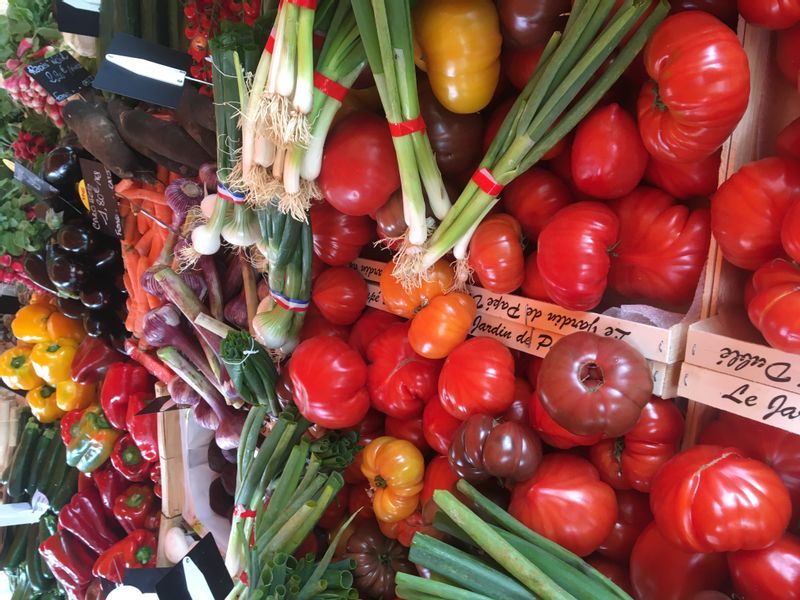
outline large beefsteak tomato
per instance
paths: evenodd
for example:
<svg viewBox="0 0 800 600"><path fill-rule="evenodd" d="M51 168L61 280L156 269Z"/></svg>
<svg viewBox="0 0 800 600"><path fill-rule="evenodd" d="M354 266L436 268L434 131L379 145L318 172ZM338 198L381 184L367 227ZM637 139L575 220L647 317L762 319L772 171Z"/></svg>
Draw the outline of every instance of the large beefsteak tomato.
<svg viewBox="0 0 800 600"><path fill-rule="evenodd" d="M504 190L502 196L502 204L506 211L515 217L519 222L525 235L532 240L537 239L542 229L552 216L572 201L572 195L568 188L558 176L542 168L534 167L523 173L509 184Z"/></svg>
<svg viewBox="0 0 800 600"><path fill-rule="evenodd" d="M342 339L336 336L317 336L301 342L295 350L289 363L289 373L294 392L294 399L300 413L312 423L328 428L337 429L354 426L365 417L369 408L369 395L366 388L367 368L361 356Z"/></svg>
<svg viewBox="0 0 800 600"><path fill-rule="evenodd" d="M775 259L761 266L754 274L751 281L754 293L748 304L747 309L750 320L771 346L789 352L800 353L800 268L795 264L782 259Z"/></svg>
<svg viewBox="0 0 800 600"><path fill-rule="evenodd" d="M717 151L706 158L696 162L680 163L665 161L652 157L645 173L645 180L663 190L672 196L679 199L689 199L695 197L709 197L716 191L718 185L721 151Z"/></svg>
<svg viewBox="0 0 800 600"><path fill-rule="evenodd" d="M796 89L800 89L800 23L790 28L779 32L777 36L776 57L780 69L784 76Z"/></svg>
<svg viewBox="0 0 800 600"><path fill-rule="evenodd" d="M638 101L639 128L646 148L656 158L677 162L690 162L702 160L719 148L735 127L745 112L749 101L750 81L748 59L734 31L710 14L700 11L689 11L672 15L660 24L649 41L644 52L645 67L652 80L643 85Z"/></svg>
<svg viewBox="0 0 800 600"><path fill-rule="evenodd" d="M744 19L753 24L771 29L785 29L792 26L800 21L800 0L738 0L738 9Z"/></svg>
<svg viewBox="0 0 800 600"><path fill-rule="evenodd" d="M547 290L539 271L536 252L532 252L525 260L525 276L520 291L524 297L551 302L551 299L547 292Z"/></svg>
<svg viewBox="0 0 800 600"><path fill-rule="evenodd" d="M634 119L617 104L613 103L595 110L580 123L576 130L571 150L571 169L573 181L579 190L593 197L605 199L619 198L634 190L641 180L648 163L648 155L643 145Z"/></svg>
<svg viewBox="0 0 800 600"><path fill-rule="evenodd" d="M661 534L656 524L653 523L646 527L636 542L631 555L630 568L631 583L637 600L690 600L698 591L719 589L727 578L727 567L724 553L696 553L688 552L668 542Z"/></svg>
<svg viewBox="0 0 800 600"><path fill-rule="evenodd" d="M441 362L425 358L415 353L408 340L409 322L393 324L373 339L367 348L368 369L367 374L367 386L373 407L389 416L401 419L408 419L421 415L425 402L436 393Z"/></svg>
<svg viewBox="0 0 800 600"><path fill-rule="evenodd" d="M368 291L367 285L360 273L348 267L331 267L322 272L315 280L312 287L312 300L322 314L327 320L336 325L349 325L356 321L366 306Z"/></svg>
<svg viewBox="0 0 800 600"><path fill-rule="evenodd" d="M769 260L783 256L784 252L781 242L781 228L785 217L791 206L800 201L800 163L786 158L771 157L747 164L721 185L711 201L711 228L725 258L734 265L745 269L754 270Z"/></svg>
<svg viewBox="0 0 800 600"><path fill-rule="evenodd" d="M585 459L566 453L547 454L533 477L514 486L508 511L528 527L581 556L586 556L596 549L612 531L618 512L616 497L612 488L600 480L596 469Z"/></svg>
<svg viewBox="0 0 800 600"><path fill-rule="evenodd" d="M598 202L584 201L567 206L554 215L542 230L538 240L537 264L547 293L554 302L568 309L585 311L595 308L600 302L605 291L611 262L609 253L619 238L619 220L614 212L607 206Z"/></svg>
<svg viewBox="0 0 800 600"><path fill-rule="evenodd" d="M602 438L602 433L591 436L580 436L572 433L557 423L542 405L538 394L535 390L531 396L529 410L529 421L531 426L545 443L556 448L565 449L582 446L591 446L599 442Z"/></svg>
<svg viewBox="0 0 800 600"><path fill-rule="evenodd" d="M445 410L437 395L430 399L425 406L423 413L423 433L428 444L432 448L438 453L442 455L447 455L448 451L456 432L462 422Z"/></svg>
<svg viewBox="0 0 800 600"><path fill-rule="evenodd" d="M507 214L498 214L490 216L481 222L475 231L470 241L468 262L481 285L492 292L500 294L511 293L521 285L525 275L523 250L521 237L522 233L519 222L512 216Z"/></svg>
<svg viewBox="0 0 800 600"><path fill-rule="evenodd" d="M408 334L408 338L412 348L420 355L433 359L445 358L454 349L466 339L476 314L476 305L474 299L468 294L461 292L452 292L434 298L414 316Z"/></svg>
<svg viewBox="0 0 800 600"><path fill-rule="evenodd" d="M627 564L629 560L634 544L644 529L653 519L650 509L648 495L629 490L620 490L616 492L618 508L618 514L617 519L610 534L597 549L598 553L619 563Z"/></svg>
<svg viewBox="0 0 800 600"><path fill-rule="evenodd" d="M385 431L386 435L409 441L425 455L431 454L431 449L424 437L421 415L407 419L398 419L393 417L387 416L385 420Z"/></svg>
<svg viewBox="0 0 800 600"><path fill-rule="evenodd" d="M323 201L312 206L309 212L312 232L314 252L324 263L330 266L345 266L358 257L362 247L374 238L374 225L368 216L350 216L339 211L328 203Z"/></svg>
<svg viewBox="0 0 800 600"><path fill-rule="evenodd" d="M677 204L665 193L654 188L641 187L630 194L609 204L619 218L620 228L619 244L614 248L609 277L610 286L626 297L644 299L650 302L669 304L687 304L692 300L707 256L710 238L710 219L708 210L704 208L691 210L683 205Z"/></svg>
<svg viewBox="0 0 800 600"><path fill-rule="evenodd" d="M383 301L389 311L405 318L411 318L433 298L443 294L452 289L454 281L454 272L446 260L438 260L429 271L426 278L410 288L404 288L403 284L396 279L392 273L393 263L387 264L380 277L380 289Z"/></svg>
<svg viewBox="0 0 800 600"><path fill-rule="evenodd" d="M459 419L464 420L473 414L480 413L496 416L506 411L514 399L515 386L514 361L510 351L498 341L484 337L477 337L466 340L452 351L445 361L439 377L438 387L441 404L448 413Z"/></svg>
<svg viewBox="0 0 800 600"><path fill-rule="evenodd" d="M590 460L599 471L601 479L619 490L632 489L648 493L653 478L662 465L677 453L683 430L684 421L681 412L672 401L654 397L644 408L637 423L627 434L615 440L604 440L590 448Z"/></svg>
<svg viewBox="0 0 800 600"><path fill-rule="evenodd" d="M401 322L400 318L393 314L380 310L374 308L368 307L353 325L350 331L348 343L362 355L365 359L367 348L373 339L392 325Z"/></svg>
<svg viewBox="0 0 800 600"><path fill-rule="evenodd" d="M743 452L735 448L701 445L689 449L675 456L661 468L653 480L651 488L651 508L660 532L670 542L692 552L729 552L762 548L777 541L786 529L791 515L791 502L787 489L776 472L762 462L746 457Z"/></svg>
<svg viewBox="0 0 800 600"><path fill-rule="evenodd" d="M555 421L572 433L583 436L601 435L605 437L617 437L625 434L635 426L645 405L650 401L652 390L652 377L645 358L634 348L624 341L599 336L586 332L576 332L559 339L544 358L538 378L537 390L543 406Z"/></svg>
<svg viewBox="0 0 800 600"><path fill-rule="evenodd" d="M728 563L734 590L744 598L757 598L761 600L800 600L800 538L787 533L771 546L758 550L745 550L728 554Z"/></svg>

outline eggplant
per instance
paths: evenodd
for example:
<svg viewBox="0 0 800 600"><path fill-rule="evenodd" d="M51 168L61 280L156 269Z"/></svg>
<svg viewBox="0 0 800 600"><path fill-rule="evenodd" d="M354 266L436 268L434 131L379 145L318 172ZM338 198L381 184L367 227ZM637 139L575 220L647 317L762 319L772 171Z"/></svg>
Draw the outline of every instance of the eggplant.
<svg viewBox="0 0 800 600"><path fill-rule="evenodd" d="M100 337L116 335L120 333L121 324L118 317L106 310L90 310L83 317L83 323L87 333L91 337Z"/></svg>
<svg viewBox="0 0 800 600"><path fill-rule="evenodd" d="M57 293L55 286L48 275L46 262L44 254L40 251L28 252L25 257L23 263L23 268L25 273L29 279L39 286L56 295Z"/></svg>
<svg viewBox="0 0 800 600"><path fill-rule="evenodd" d="M83 206L78 194L77 187L82 178L82 174L80 166L80 158L91 158L84 150L70 146L59 146L50 151L46 156L43 165L42 178L59 191L60 195L74 206ZM62 212L67 209L67 205L62 198L56 197L46 199L48 203L56 212Z"/></svg>
<svg viewBox="0 0 800 600"><path fill-rule="evenodd" d="M222 473L228 463L224 457L221 450L213 440L211 440L208 447L207 459L209 468L216 473Z"/></svg>
<svg viewBox="0 0 800 600"><path fill-rule="evenodd" d="M80 291L80 301L86 308L96 310L104 308L113 303L117 298L115 291L102 285L90 284Z"/></svg>
<svg viewBox="0 0 800 600"><path fill-rule="evenodd" d="M108 272L122 272L122 261L118 242L117 247L109 246L98 249L90 255L90 261L92 266L99 271Z"/></svg>
<svg viewBox="0 0 800 600"><path fill-rule="evenodd" d="M58 297L57 302L60 311L67 317L76 319L81 318L89 312L86 306L81 302L77 300L63 297Z"/></svg>
<svg viewBox="0 0 800 600"><path fill-rule="evenodd" d="M230 520L233 514L233 497L225 491L221 478L217 477L209 486L209 505L213 512L221 516Z"/></svg>
<svg viewBox="0 0 800 600"><path fill-rule="evenodd" d="M97 245L97 239L95 231L85 224L70 223L61 226L56 235L56 240L61 249L72 254L86 255L94 252Z"/></svg>

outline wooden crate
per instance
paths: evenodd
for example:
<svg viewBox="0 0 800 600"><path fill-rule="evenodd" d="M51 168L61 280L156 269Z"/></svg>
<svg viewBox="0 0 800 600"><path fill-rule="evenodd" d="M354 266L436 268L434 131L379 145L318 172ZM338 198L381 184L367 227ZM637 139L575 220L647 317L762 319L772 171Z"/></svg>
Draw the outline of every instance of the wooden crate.
<svg viewBox="0 0 800 600"><path fill-rule="evenodd" d="M688 324L679 322L668 329L621 319L598 313L571 311L554 304L513 295L496 294L476 286L469 286L469 291L475 300L478 311L470 333L476 336L492 337L507 346L528 354L544 357L553 343L563 336L578 331L589 331L596 334L623 340L637 348L647 359L653 375L654 393L660 397L671 398L677 394L679 363L683 356ZM385 311L378 283L386 263L367 259L358 259L350 265L363 275L368 285L368 305Z"/></svg>
<svg viewBox="0 0 800 600"><path fill-rule="evenodd" d="M725 261L716 243L712 238L706 273L700 322L692 325L688 331L685 361L679 381L679 394L690 399L684 443L685 447L693 443L704 426L720 408L762 420L764 404L784 393L797 396L800 391L796 386L775 385L774 370L783 367L769 366L789 361L792 381L800 376L796 369L800 358L770 348L750 325L743 306L743 288L749 274ZM775 138L782 128L800 115L800 96L780 74L775 63L776 34L740 21L739 35L749 59L751 76L751 96L747 112L723 148L719 180L723 183L747 162L773 155ZM756 394L758 398L758 409L723 398L746 383L750 385L748 396ZM797 431L793 419L777 420L772 416L767 422L782 428Z"/></svg>

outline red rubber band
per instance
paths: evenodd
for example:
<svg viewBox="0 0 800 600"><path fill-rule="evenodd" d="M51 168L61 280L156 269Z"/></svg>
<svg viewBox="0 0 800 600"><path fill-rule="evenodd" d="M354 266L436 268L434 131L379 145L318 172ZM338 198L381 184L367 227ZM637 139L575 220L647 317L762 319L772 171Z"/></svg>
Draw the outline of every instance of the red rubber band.
<svg viewBox="0 0 800 600"><path fill-rule="evenodd" d="M317 6L317 0L287 0L288 2L301 8L307 8L305 9L315 10Z"/></svg>
<svg viewBox="0 0 800 600"><path fill-rule="evenodd" d="M316 71L314 73L314 86L327 96L332 98L340 102L342 102L349 91L348 88Z"/></svg>
<svg viewBox="0 0 800 600"><path fill-rule="evenodd" d="M323 47L326 37L325 32L313 32L313 41L312 41L314 49L320 49Z"/></svg>
<svg viewBox="0 0 800 600"><path fill-rule="evenodd" d="M254 518L258 515L256 511L247 509L244 505L237 505L234 510L234 517L243 518Z"/></svg>
<svg viewBox="0 0 800 600"><path fill-rule="evenodd" d="M471 179L485 194L492 196L496 196L503 190L504 186L498 182L496 180L489 169L482 167L473 174Z"/></svg>
<svg viewBox="0 0 800 600"><path fill-rule="evenodd" d="M249 581L245 570L240 573L239 579L245 586L249 586Z"/></svg>
<svg viewBox="0 0 800 600"><path fill-rule="evenodd" d="M389 122L389 126L390 132L393 137L400 137L418 132L425 131L426 127L425 123L421 115L420 115L414 119L398 123Z"/></svg>
<svg viewBox="0 0 800 600"><path fill-rule="evenodd" d="M274 50L275 42L275 32L274 27L267 40L265 45L265 49L268 53L272 54Z"/></svg>

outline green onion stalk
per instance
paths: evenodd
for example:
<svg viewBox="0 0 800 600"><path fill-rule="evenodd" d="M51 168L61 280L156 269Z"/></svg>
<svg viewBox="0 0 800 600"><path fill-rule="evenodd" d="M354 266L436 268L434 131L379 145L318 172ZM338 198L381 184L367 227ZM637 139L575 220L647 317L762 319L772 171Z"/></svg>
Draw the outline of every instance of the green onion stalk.
<svg viewBox="0 0 800 600"><path fill-rule="evenodd" d="M310 300L311 288L311 270L313 251L310 222L299 221L280 211L276 203L272 203L257 211L261 232L261 240L257 246L265 258L270 295L260 306L252 324L252 330L259 342L282 357L290 354L299 342L299 335Z"/></svg>
<svg viewBox="0 0 800 600"><path fill-rule="evenodd" d="M390 123L417 123L420 114L416 83L411 29L410 0L352 0L355 16L386 116ZM409 248L420 248L428 238L425 195L436 218L444 218L450 208L450 203L426 133L422 128L412 126L410 134L392 136L400 172L403 200L404 218L408 227L405 243Z"/></svg>
<svg viewBox="0 0 800 600"><path fill-rule="evenodd" d="M458 264L457 273L462 284L469 272L466 263L469 241L476 228L497 202L497 189L508 184L535 164L579 123L595 106L637 56L656 27L669 12L669 3L665 0L624 0L614 13L614 0L575 0L563 33L556 32L547 45L532 77L515 102L478 168L491 176L498 186L480 186L472 179L423 248L403 247L395 258L393 275L405 285L413 285L419 282L436 261L453 250ZM632 34L615 56L613 62L592 82L599 70L628 35ZM636 24L655 3L654 10L634 33Z"/></svg>

